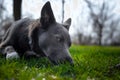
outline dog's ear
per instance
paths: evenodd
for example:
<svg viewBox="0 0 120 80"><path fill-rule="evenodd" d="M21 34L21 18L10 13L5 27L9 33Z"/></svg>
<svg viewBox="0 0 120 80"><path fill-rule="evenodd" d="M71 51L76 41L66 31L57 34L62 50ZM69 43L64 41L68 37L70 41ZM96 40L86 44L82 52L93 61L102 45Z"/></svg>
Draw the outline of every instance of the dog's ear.
<svg viewBox="0 0 120 80"><path fill-rule="evenodd" d="M43 7L41 11L41 16L40 21L42 25L43 28L47 28L50 24L55 22L55 18L53 12L49 1L47 2L46 3Z"/></svg>
<svg viewBox="0 0 120 80"><path fill-rule="evenodd" d="M70 18L66 20L63 24L64 27L68 30L69 30L71 23L71 18Z"/></svg>

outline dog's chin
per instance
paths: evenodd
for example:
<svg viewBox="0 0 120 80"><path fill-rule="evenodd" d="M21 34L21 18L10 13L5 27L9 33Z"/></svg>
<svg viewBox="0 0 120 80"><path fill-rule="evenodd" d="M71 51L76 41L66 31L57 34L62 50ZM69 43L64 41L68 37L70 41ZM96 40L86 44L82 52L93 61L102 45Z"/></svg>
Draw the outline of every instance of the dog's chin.
<svg viewBox="0 0 120 80"><path fill-rule="evenodd" d="M66 60L51 60L49 57L49 59L53 65L56 65L67 64L73 65L74 64L73 60L72 62L70 62Z"/></svg>
<svg viewBox="0 0 120 80"><path fill-rule="evenodd" d="M58 63L50 58L49 56L48 58L53 65L58 65Z"/></svg>
<svg viewBox="0 0 120 80"><path fill-rule="evenodd" d="M52 61L50 62L54 65L60 65L65 64L74 65L74 63L70 63L67 61L62 61L54 62L56 61Z"/></svg>

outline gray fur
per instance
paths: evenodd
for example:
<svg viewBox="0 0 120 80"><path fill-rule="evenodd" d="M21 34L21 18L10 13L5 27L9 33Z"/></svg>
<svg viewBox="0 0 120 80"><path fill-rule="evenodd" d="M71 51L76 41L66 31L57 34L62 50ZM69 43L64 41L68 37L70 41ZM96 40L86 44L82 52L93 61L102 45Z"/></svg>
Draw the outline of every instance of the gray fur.
<svg viewBox="0 0 120 80"><path fill-rule="evenodd" d="M69 61L67 62L73 63L72 57L71 56L69 50L68 50L71 45L71 41L70 36L68 31L71 24L71 19L69 19L62 24L56 22L50 3L51 2L47 2L43 7L41 11L41 15L40 19L34 20L29 19L27 18L19 20L12 24L12 26L8 30L2 41L2 43L0 45L1 50L4 51L4 48L7 46L12 46L17 53L18 51L18 53L20 57L25 56L27 56L46 57L52 62L55 64L58 64L60 62Z"/></svg>

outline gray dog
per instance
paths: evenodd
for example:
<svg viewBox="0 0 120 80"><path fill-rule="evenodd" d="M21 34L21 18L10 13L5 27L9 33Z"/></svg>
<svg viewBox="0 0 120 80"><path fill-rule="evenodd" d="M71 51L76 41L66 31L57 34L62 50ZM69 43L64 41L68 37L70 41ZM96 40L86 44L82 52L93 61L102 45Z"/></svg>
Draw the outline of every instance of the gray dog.
<svg viewBox="0 0 120 80"><path fill-rule="evenodd" d="M20 57L26 56L30 54L30 56L32 56L31 54L35 55L33 56L38 55L35 57L47 57L52 63L57 64L60 62L66 62L73 63L73 61L69 52L69 48L71 45L71 41L69 33L69 28L71 24L71 20L70 18L62 24L56 22L51 6L49 0L43 7L41 11L41 15L40 19L34 20L29 19L27 18L19 20L12 24L11 26L6 33L6 34L3 39L0 45L0 48L3 53L4 53L4 51L5 47L10 46L12 46L17 53L18 53Z"/></svg>

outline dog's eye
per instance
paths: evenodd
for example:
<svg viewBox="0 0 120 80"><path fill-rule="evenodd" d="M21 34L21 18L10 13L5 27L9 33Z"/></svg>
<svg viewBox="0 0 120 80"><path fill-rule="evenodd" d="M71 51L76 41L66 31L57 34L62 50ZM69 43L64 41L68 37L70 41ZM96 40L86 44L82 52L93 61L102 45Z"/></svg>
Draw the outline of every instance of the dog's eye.
<svg viewBox="0 0 120 80"><path fill-rule="evenodd" d="M63 36L57 35L55 36L57 41L59 42L63 42L61 41L65 40L61 37Z"/></svg>
<svg viewBox="0 0 120 80"><path fill-rule="evenodd" d="M57 36L56 35L56 39L59 43L60 42L62 41L61 37Z"/></svg>
<svg viewBox="0 0 120 80"><path fill-rule="evenodd" d="M61 42L63 40L59 37L57 37L57 41Z"/></svg>

